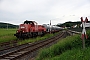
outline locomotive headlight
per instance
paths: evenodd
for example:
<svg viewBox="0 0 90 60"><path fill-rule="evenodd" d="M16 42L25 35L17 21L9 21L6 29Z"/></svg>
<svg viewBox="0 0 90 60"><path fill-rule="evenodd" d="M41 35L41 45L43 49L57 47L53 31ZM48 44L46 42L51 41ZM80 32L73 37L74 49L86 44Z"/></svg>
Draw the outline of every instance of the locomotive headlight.
<svg viewBox="0 0 90 60"><path fill-rule="evenodd" d="M26 28L23 26L21 26L21 28Z"/></svg>
<svg viewBox="0 0 90 60"><path fill-rule="evenodd" d="M24 34L24 31L23 32Z"/></svg>

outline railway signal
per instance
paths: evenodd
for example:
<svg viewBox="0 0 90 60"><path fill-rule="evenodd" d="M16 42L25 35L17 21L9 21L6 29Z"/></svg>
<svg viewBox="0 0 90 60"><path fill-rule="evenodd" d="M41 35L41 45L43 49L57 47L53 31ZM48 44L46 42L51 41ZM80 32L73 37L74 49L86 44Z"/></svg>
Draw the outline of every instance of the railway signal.
<svg viewBox="0 0 90 60"><path fill-rule="evenodd" d="M83 45L83 49L85 49L85 37L87 40L87 36L85 27L90 27L90 23L86 23L88 22L88 18L86 17L84 22L83 17L81 17L82 26L83 28L81 37L82 39Z"/></svg>
<svg viewBox="0 0 90 60"><path fill-rule="evenodd" d="M85 36L87 40L87 36L85 27L89 27L90 26L86 23L87 21L87 16L84 22L83 17L81 17L82 27L83 27L82 34L81 38L83 39Z"/></svg>

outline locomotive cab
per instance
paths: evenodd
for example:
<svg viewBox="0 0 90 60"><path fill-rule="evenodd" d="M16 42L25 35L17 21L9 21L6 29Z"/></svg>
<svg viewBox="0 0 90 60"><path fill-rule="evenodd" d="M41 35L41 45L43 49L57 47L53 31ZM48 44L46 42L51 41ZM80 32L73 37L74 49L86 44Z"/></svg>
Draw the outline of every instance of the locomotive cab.
<svg viewBox="0 0 90 60"><path fill-rule="evenodd" d="M31 26L35 26L34 25L33 21L26 21L28 20L24 21L24 24L30 24Z"/></svg>

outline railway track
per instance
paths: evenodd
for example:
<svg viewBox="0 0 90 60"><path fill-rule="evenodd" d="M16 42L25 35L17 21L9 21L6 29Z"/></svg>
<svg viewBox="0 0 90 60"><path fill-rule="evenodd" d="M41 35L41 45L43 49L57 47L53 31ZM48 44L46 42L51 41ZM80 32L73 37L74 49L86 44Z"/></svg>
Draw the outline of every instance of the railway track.
<svg viewBox="0 0 90 60"><path fill-rule="evenodd" d="M15 47L7 51L3 51L0 55L0 60L17 60L19 58L24 56L28 54L41 48L44 46L45 46L53 42L59 40L57 39L61 39L67 36L67 32L65 31L64 31L59 34L55 36L45 40L34 43L30 44L26 44L21 46Z"/></svg>
<svg viewBox="0 0 90 60"><path fill-rule="evenodd" d="M18 43L18 41L22 41L22 39L17 40L19 39L15 40L14 40L7 42L0 43L0 51L1 51L9 49L19 46ZM49 34L48 32L47 34Z"/></svg>
<svg viewBox="0 0 90 60"><path fill-rule="evenodd" d="M0 43L0 51L11 48L12 47L17 46L17 44L18 40L14 40L9 42Z"/></svg>

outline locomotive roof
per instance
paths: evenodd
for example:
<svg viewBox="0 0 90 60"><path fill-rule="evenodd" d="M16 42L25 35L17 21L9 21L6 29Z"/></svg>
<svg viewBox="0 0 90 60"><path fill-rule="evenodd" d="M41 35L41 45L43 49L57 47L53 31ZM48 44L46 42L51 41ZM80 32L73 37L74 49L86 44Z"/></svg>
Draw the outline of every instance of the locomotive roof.
<svg viewBox="0 0 90 60"><path fill-rule="evenodd" d="M28 20L24 21L24 24L32 24L35 25L33 24L37 22L33 21L26 21Z"/></svg>

